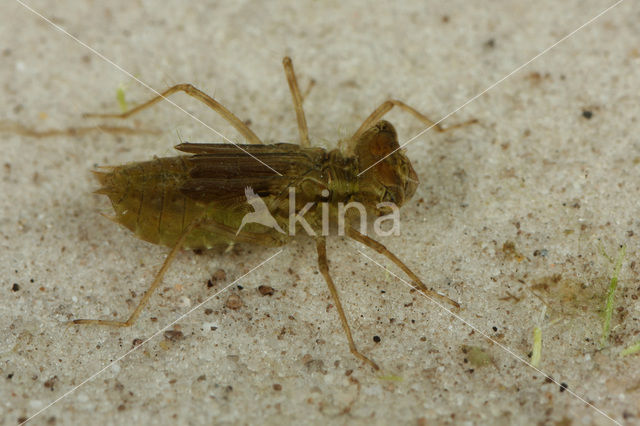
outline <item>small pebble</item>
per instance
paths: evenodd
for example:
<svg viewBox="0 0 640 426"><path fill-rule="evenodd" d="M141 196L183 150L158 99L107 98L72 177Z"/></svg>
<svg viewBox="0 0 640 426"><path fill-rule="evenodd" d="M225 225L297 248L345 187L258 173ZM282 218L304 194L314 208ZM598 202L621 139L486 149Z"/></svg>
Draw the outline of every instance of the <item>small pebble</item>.
<svg viewBox="0 0 640 426"><path fill-rule="evenodd" d="M242 299L237 295L233 294L227 298L225 305L228 309L236 310L240 309L243 305Z"/></svg>
<svg viewBox="0 0 640 426"><path fill-rule="evenodd" d="M260 285L258 288L258 290L262 296L269 296L273 295L275 290L272 287L264 285Z"/></svg>

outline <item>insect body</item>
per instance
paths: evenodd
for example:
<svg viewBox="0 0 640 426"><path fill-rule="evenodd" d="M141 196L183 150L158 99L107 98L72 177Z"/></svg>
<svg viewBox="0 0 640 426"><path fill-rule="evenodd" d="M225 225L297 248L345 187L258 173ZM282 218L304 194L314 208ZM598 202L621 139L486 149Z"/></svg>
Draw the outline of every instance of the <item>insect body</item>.
<svg viewBox="0 0 640 426"><path fill-rule="evenodd" d="M302 100L290 59L286 57L283 62L294 102L302 144L285 144L261 145L261 141L245 124L212 98L190 85L178 85L125 114L117 115L91 115L101 117L124 118L150 106L174 92L183 91L208 105L227 119L252 145L182 143L175 148L189 155L171 157L113 167L95 173L102 186L97 192L109 196L115 213L112 219L134 232L137 237L155 244L165 245L172 249L150 287L127 321L89 320L85 319L73 320L77 324L95 324L117 326L129 326L133 324L157 287L175 255L181 249L207 249L217 246L241 243L269 246L280 246L290 241L297 232L304 231L316 240L319 268L330 290L352 353L376 369L377 365L357 350L335 286L329 273L325 242L329 230L342 211L340 207L352 202L362 206L367 215L378 217L388 213L388 205L399 207L412 197L417 187L418 178L408 158L399 148L396 132L391 124L380 118L394 106L409 112L428 125L434 125L429 119L400 101L387 101L374 111L350 139L348 152L310 147ZM345 217L344 234L385 255L408 274L417 289L428 296L458 306L455 302L428 289L412 271L382 245L354 227L355 216L352 209ZM445 129L435 126L438 131L448 130L459 125Z"/></svg>
<svg viewBox="0 0 640 426"><path fill-rule="evenodd" d="M157 244L174 247L190 224L195 224L184 236L183 249L207 249L232 243L255 243L267 246L277 246L287 243L306 222L314 235L324 235L321 205L328 205L329 223L337 222L337 204L359 203L375 216L381 214L374 206L383 202L394 202L399 207L414 194L418 182L416 174L404 153L398 151L376 166L376 170L359 178L358 173L377 159L368 150L375 149L378 154L388 152L398 147L395 131L390 123L382 121L365 133L356 147L359 156L346 156L338 150L328 152L320 148L303 148L295 144L251 145L244 146L250 157L233 145L182 143L175 148L194 155L163 158L111 168L110 172L94 172L103 187L96 192L109 196L116 214L113 219L135 233L138 238ZM249 196L255 196L266 205L276 223L271 226L243 224L245 218L252 213ZM296 213L309 204L303 222L296 222L298 229L285 231L290 223L291 195L294 195ZM385 185L378 169L384 169L389 184ZM268 168L279 171L279 176Z"/></svg>

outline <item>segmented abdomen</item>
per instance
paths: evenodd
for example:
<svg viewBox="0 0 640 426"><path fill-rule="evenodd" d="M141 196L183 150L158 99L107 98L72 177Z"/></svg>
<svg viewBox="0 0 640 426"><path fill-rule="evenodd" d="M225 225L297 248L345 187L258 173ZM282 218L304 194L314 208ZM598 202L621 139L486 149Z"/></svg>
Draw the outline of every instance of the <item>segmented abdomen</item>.
<svg viewBox="0 0 640 426"><path fill-rule="evenodd" d="M169 157L114 167L108 172L94 172L103 187L95 192L107 195L111 201L115 214L113 220L134 232L138 238L156 244L174 246L187 225L204 214L205 207L186 197L179 191L187 175L187 164L184 157ZM185 248L195 244L185 244Z"/></svg>

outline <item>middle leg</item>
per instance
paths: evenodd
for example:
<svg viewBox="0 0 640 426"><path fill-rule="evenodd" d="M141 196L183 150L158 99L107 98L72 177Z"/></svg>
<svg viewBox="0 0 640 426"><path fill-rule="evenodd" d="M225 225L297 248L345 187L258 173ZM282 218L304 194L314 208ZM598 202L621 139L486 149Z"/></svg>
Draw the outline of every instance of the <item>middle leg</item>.
<svg viewBox="0 0 640 426"><path fill-rule="evenodd" d="M348 323L336 288L330 275L326 253L326 241L324 237L318 237L316 241L319 268L328 286L336 307L344 330L347 338L351 353L374 368L375 370L379 370L378 365L373 361L358 351L353 340L350 328Z"/></svg>
<svg viewBox="0 0 640 426"><path fill-rule="evenodd" d="M304 147L309 147L310 143L308 135L308 130L305 116L302 104L302 98L295 74L292 62L289 57L283 57L283 65L292 97L296 114L300 136L300 145Z"/></svg>

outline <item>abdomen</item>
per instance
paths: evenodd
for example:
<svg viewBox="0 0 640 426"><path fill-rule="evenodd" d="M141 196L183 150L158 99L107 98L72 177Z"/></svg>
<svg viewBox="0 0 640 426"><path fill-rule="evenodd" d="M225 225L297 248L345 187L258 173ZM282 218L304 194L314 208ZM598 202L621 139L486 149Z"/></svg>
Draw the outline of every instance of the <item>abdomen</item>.
<svg viewBox="0 0 640 426"><path fill-rule="evenodd" d="M180 188L186 177L187 165L183 157L169 157L114 167L108 172L94 172L103 187L95 192L107 195L111 201L115 214L113 220L131 230L139 238L152 243L170 246L174 246L185 228L193 221L204 215L205 207L186 197L180 192ZM184 248L200 248L190 246L188 237Z"/></svg>

